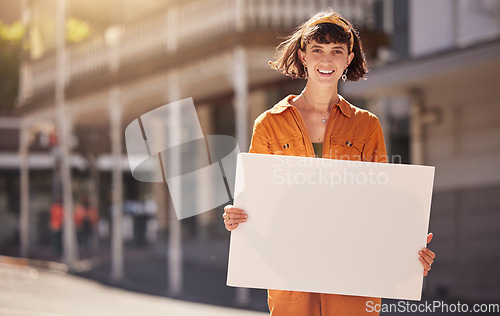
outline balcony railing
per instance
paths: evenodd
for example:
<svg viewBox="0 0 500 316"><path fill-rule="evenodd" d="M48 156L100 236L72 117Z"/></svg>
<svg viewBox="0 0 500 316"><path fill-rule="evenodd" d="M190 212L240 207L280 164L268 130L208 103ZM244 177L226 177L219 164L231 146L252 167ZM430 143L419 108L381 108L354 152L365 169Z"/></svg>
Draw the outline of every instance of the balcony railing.
<svg viewBox="0 0 500 316"><path fill-rule="evenodd" d="M312 14L325 8L332 7L354 23L358 28L375 29L375 5L382 0L233 0L199 0L186 2L173 6L162 14L125 26L116 26L109 28L105 35L68 47L65 73L67 83L77 79L90 78L96 74L119 69L123 65L135 64L161 53L174 54L178 51L193 45L213 41L232 33L260 29L291 29L304 21ZM51 54L27 63L23 72L21 98L24 99L52 88L55 84L56 62L55 55Z"/></svg>

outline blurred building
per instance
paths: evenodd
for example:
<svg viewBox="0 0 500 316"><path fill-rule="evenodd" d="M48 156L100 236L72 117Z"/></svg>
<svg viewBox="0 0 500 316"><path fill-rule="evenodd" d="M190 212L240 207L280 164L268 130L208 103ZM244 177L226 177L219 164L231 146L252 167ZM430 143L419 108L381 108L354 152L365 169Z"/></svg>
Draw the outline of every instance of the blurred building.
<svg viewBox="0 0 500 316"><path fill-rule="evenodd" d="M180 222L181 230L171 219L171 204L166 184L140 183L132 178L126 156L123 131L127 125L144 113L167 103L189 97L193 98L204 134L222 134L236 137L241 151L247 151L254 119L288 94L300 92L305 82L291 80L270 69L268 65L279 42L312 14L329 7L334 8L356 24L362 35L368 59L373 62L389 41L384 29L384 19L392 19L392 12L385 10L385 1L375 0L337 1L248 0L130 1L67 1L66 9L61 9L61 0L38 1L24 1L23 18L30 26L27 38L31 44L31 50L22 63L18 113L23 117L20 125L20 157L13 153L10 168L21 170L20 192L16 191L21 200L21 225L24 229L25 248L37 247L44 227L48 227L48 209L66 185L59 180L64 163L61 142L68 148L67 163L72 173L71 190L75 204L80 192L89 193L93 205L98 205L101 217L116 221L108 210L114 204L123 210L123 200L145 201L153 196L157 204L154 229L158 236L139 240L153 240L164 256L166 246L171 257L178 258L178 253L172 254L172 247L181 247L184 259L223 266L227 264L228 235L222 221L222 207ZM65 20L77 21L88 34L81 42L63 44L57 39L66 35L58 28L57 15L65 11ZM129 228L130 213L126 213L124 233L129 239L131 232L145 230ZM111 241L113 252L120 248L116 241Z"/></svg>
<svg viewBox="0 0 500 316"><path fill-rule="evenodd" d="M391 28L392 49L387 53L386 64L375 67L368 75L368 81L345 84L343 91L347 98L360 98L367 101L367 106L381 118L389 151L397 161L435 166L436 170L430 226L435 236L430 246L439 256L425 285L433 294L478 301L499 301L500 293L500 184L500 95L498 74L500 70L500 2L485 0L393 1L395 12Z"/></svg>
<svg viewBox="0 0 500 316"><path fill-rule="evenodd" d="M242 152L248 149L254 118L288 94L301 92L305 82L286 78L267 67L276 46L291 30L317 11L331 7L353 22L360 31L371 70L366 81L341 84L341 93L356 105L370 109L381 118L392 161L437 166L430 231L436 233L431 247L440 255L426 284L430 293L473 300L497 300L500 290L500 231L496 226L500 217L498 192L500 188L498 128L500 120L498 86L500 30L498 1L478 0L330 0L179 0L121 1L115 0L67 1L65 16L88 27L81 41L61 45L56 38L64 36L56 26L57 0L24 1L23 18L30 26L28 36L32 50L22 63L18 113L23 119L9 127L14 143L20 137L20 155L11 148L1 159L2 180L1 202L15 210L22 209L30 249L46 242L50 205L61 190L60 171L61 161L60 140L69 148L68 165L72 172L71 186L75 201L80 193L89 192L92 204L98 206L101 217L116 222L109 211L112 205L133 205L155 198L155 237L149 230L146 240L154 242L158 249L173 248L172 239L182 237L182 256L188 260L223 266L227 264L228 235L223 226L220 208L180 222L180 227L172 226L170 198L165 184L140 183L132 178L126 157L124 128L142 114L172 101L192 96L205 135L222 134L236 137ZM61 135L61 120L66 125L65 136ZM124 232L144 231L144 226L140 229L127 228ZM57 105L64 104L63 113Z"/></svg>

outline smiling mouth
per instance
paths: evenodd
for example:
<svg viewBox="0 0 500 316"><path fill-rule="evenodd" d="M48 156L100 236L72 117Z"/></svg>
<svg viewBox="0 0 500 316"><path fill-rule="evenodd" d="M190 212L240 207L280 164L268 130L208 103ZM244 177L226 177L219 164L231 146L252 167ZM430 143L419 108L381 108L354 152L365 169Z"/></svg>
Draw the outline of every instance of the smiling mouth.
<svg viewBox="0 0 500 316"><path fill-rule="evenodd" d="M331 70L324 70L318 69L318 72L322 74L331 74L335 71Z"/></svg>

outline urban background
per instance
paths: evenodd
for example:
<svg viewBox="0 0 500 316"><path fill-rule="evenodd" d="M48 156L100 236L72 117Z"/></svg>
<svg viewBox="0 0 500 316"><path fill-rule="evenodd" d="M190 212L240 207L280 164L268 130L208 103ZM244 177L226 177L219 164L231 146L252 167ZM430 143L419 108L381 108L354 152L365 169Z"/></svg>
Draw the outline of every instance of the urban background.
<svg viewBox="0 0 500 316"><path fill-rule="evenodd" d="M435 234L430 247L439 256L424 284L424 297L456 302L500 303L500 68L500 1L494 0L102 0L0 0L0 256L55 262L71 273L130 290L210 304L267 311L266 291L229 288L225 284L230 234L224 229L221 207L193 217L177 221L166 183L146 183L133 180L127 160L124 136L125 127L142 114L167 103L192 96L203 133L235 136L241 151L247 151L254 119L288 94L301 92L305 81L286 78L267 66L279 42L313 13L331 7L353 22L360 32L370 69L366 81L341 83L340 92L351 103L374 112L382 121L388 152L395 162L436 166L436 173L429 230Z"/></svg>

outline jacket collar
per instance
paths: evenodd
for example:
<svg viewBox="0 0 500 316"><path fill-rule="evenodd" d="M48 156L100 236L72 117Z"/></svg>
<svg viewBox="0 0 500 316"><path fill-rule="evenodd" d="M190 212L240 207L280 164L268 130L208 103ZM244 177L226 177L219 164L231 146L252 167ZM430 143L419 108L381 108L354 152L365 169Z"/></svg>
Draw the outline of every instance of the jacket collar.
<svg viewBox="0 0 500 316"><path fill-rule="evenodd" d="M278 114L282 112L286 109L292 106L289 101L298 96L296 95L289 95L275 105L270 111L273 114ZM350 118L352 109L351 105L340 95L339 96L339 101L340 102L335 105L339 107L341 111L345 116Z"/></svg>

